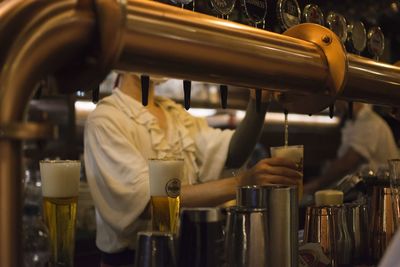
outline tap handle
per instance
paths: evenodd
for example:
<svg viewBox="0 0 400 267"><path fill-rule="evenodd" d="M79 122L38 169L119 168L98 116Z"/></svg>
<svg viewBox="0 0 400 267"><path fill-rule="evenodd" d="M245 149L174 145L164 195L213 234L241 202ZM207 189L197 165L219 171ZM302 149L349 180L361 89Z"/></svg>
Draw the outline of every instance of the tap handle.
<svg viewBox="0 0 400 267"><path fill-rule="evenodd" d="M260 113L261 109L261 99L262 93L261 89L256 89L255 93L256 95L255 94L256 98L256 112L259 113Z"/></svg>
<svg viewBox="0 0 400 267"><path fill-rule="evenodd" d="M220 91L221 105L223 109L226 109L227 105L228 88L228 86L226 85L220 85Z"/></svg>
<svg viewBox="0 0 400 267"><path fill-rule="evenodd" d="M188 110L190 107L191 89L191 85L192 85L190 80L185 80L183 81L184 97L184 105L186 110Z"/></svg>
<svg viewBox="0 0 400 267"><path fill-rule="evenodd" d="M329 106L329 117L332 118L333 118L334 114L334 104L333 104Z"/></svg>
<svg viewBox="0 0 400 267"><path fill-rule="evenodd" d="M96 104L99 100L99 93L100 89L99 86L96 86L96 87L92 89L92 102Z"/></svg>
<svg viewBox="0 0 400 267"><path fill-rule="evenodd" d="M140 76L141 80L142 98L142 104L143 106L147 106L148 104L149 88L150 82L150 77L147 75L142 75Z"/></svg>
<svg viewBox="0 0 400 267"><path fill-rule="evenodd" d="M349 119L353 119L353 103L354 102L350 101L348 103L348 115Z"/></svg>

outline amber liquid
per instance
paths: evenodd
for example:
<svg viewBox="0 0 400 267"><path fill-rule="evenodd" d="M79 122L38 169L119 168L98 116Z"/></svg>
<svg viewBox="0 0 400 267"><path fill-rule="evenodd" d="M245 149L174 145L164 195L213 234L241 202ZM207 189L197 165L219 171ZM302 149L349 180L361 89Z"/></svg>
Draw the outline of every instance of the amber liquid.
<svg viewBox="0 0 400 267"><path fill-rule="evenodd" d="M75 235L76 218L77 208L77 197L57 198L43 197L43 210L45 222L49 230L52 254L49 266L60 266L73 267L74 263Z"/></svg>
<svg viewBox="0 0 400 267"><path fill-rule="evenodd" d="M179 218L180 204L180 200L179 196L174 198L169 197L165 196L151 196L151 205L152 225L153 231L159 231L163 232L176 233L177 229L177 226Z"/></svg>

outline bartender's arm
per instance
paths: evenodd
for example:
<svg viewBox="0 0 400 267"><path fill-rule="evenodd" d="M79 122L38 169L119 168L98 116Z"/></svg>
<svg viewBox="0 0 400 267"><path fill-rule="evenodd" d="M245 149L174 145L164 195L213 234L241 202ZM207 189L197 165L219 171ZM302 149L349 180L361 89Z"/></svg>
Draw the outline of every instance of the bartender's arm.
<svg viewBox="0 0 400 267"><path fill-rule="evenodd" d="M181 200L182 206L216 206L229 200L234 199L237 187L246 185L267 184L291 184L296 185L302 176L300 172L296 171L296 165L294 162L280 158L267 158L260 161L250 169L235 177L228 178L195 185L182 186Z"/></svg>
<svg viewBox="0 0 400 267"><path fill-rule="evenodd" d="M332 161L329 164L322 172L320 177L316 177L311 181L304 185L304 192L311 194L316 191L324 188L330 185L341 178L355 170L357 167L366 162L365 158L360 155L357 151L350 147L343 156Z"/></svg>
<svg viewBox="0 0 400 267"><path fill-rule="evenodd" d="M183 187L181 197L183 206L213 206L218 205L234 198L238 186L261 184L297 184L302 175L301 173L297 172L295 163L284 159L272 158L262 160L252 168L238 176L195 185L188 185ZM264 123L265 115L269 104L270 94L268 91L263 91L261 97L261 107L258 113L256 110L255 95L255 91L251 90L250 99L246 112L246 115L232 137L229 146L227 160L225 165L230 168L237 168L243 165L250 155L261 134Z"/></svg>

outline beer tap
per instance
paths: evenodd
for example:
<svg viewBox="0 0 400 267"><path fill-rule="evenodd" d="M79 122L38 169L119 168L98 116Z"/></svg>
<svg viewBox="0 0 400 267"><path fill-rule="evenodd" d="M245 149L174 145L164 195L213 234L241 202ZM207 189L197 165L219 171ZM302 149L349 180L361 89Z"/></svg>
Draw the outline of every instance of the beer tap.
<svg viewBox="0 0 400 267"><path fill-rule="evenodd" d="M332 118L333 118L334 114L334 104L331 104L329 107L329 117Z"/></svg>
<svg viewBox="0 0 400 267"><path fill-rule="evenodd" d="M92 89L92 101L95 105L99 100L99 94L100 88L101 87L97 86L96 87Z"/></svg>
<svg viewBox="0 0 400 267"><path fill-rule="evenodd" d="M303 21L307 23L312 23L324 26L324 15L322 11L318 5L314 4L307 4L303 10Z"/></svg>
<svg viewBox="0 0 400 267"><path fill-rule="evenodd" d="M185 80L183 81L184 95L184 105L186 110L188 110L190 108L191 88L191 81L189 80Z"/></svg>
<svg viewBox="0 0 400 267"><path fill-rule="evenodd" d="M353 118L353 101L349 101L348 104L348 116L351 121Z"/></svg>
<svg viewBox="0 0 400 267"><path fill-rule="evenodd" d="M261 109L261 99L262 93L261 89L256 89L255 93L256 99L256 112L259 113L260 113Z"/></svg>
<svg viewBox="0 0 400 267"><path fill-rule="evenodd" d="M228 90L228 86L226 85L220 85L220 93L221 107L224 109L226 109L227 105Z"/></svg>
<svg viewBox="0 0 400 267"><path fill-rule="evenodd" d="M150 84L150 77L147 75L142 75L140 76L141 80L142 98L142 104L143 106L147 106L148 104L149 88Z"/></svg>

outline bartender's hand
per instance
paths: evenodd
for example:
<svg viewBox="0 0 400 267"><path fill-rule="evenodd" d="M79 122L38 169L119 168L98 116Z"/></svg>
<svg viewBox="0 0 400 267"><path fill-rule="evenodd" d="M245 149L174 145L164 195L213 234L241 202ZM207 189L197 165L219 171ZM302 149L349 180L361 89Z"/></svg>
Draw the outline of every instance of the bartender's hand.
<svg viewBox="0 0 400 267"><path fill-rule="evenodd" d="M238 175L238 179L239 186L250 185L277 184L282 184L297 185L302 177L302 173L296 170L296 166L295 162L282 158L266 158L261 160L254 166L239 176Z"/></svg>

